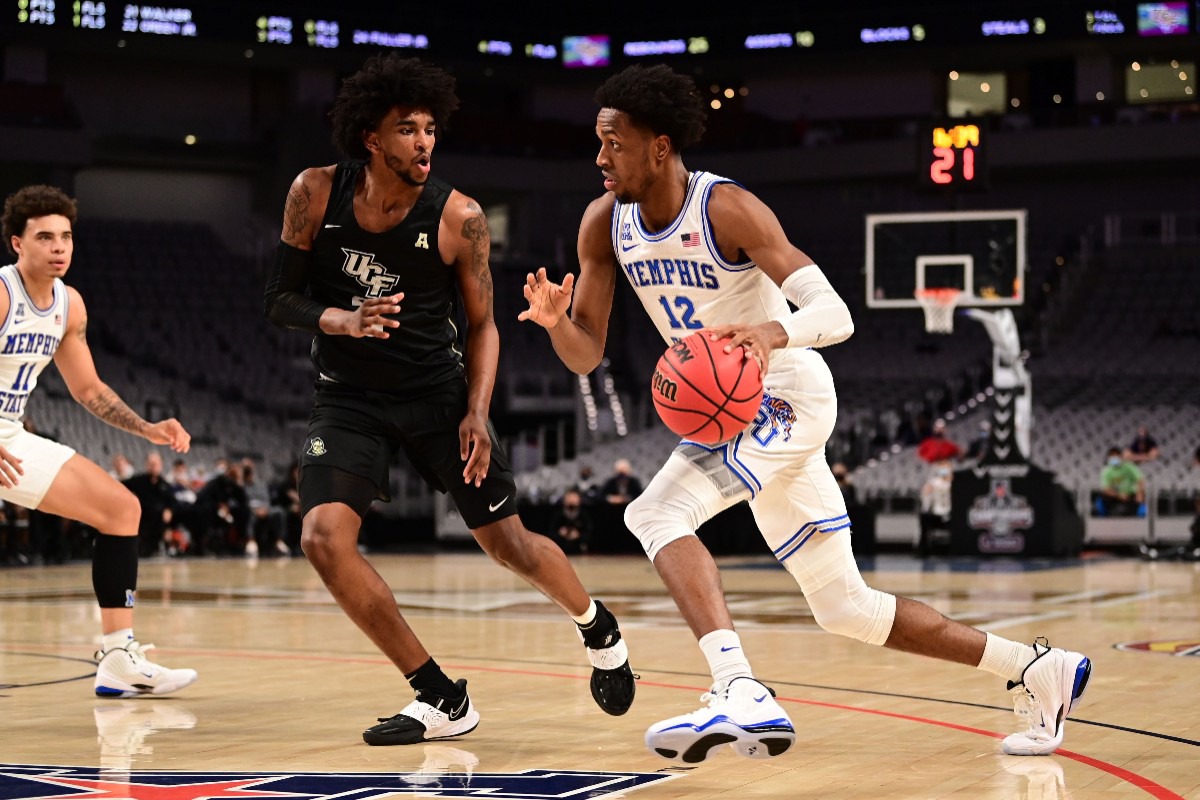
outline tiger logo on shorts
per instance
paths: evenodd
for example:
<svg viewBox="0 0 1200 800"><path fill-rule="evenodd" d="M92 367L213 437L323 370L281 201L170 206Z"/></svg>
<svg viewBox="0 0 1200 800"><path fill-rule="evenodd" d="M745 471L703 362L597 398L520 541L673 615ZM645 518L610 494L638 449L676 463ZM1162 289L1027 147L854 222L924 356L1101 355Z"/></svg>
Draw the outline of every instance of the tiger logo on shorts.
<svg viewBox="0 0 1200 800"><path fill-rule="evenodd" d="M322 438L318 437L313 437L309 442L309 446L306 452L309 455L316 457L326 454L327 450Z"/></svg>

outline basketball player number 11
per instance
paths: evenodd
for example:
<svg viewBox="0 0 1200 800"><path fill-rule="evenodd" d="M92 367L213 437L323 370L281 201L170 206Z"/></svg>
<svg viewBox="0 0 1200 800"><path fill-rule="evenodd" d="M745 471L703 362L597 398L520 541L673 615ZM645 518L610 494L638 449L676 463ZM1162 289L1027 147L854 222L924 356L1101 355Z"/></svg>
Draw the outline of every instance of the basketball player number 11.
<svg viewBox="0 0 1200 800"><path fill-rule="evenodd" d="M11 390L19 392L25 392L29 391L29 381L33 374L33 363L27 362L20 366Z"/></svg>
<svg viewBox="0 0 1200 800"><path fill-rule="evenodd" d="M678 318L673 311L671 303L665 295L661 295L659 301L664 309L671 327L675 329L685 328L694 330L704 328L703 322L693 318L695 310L691 299L685 296L675 296L673 306L681 312Z"/></svg>

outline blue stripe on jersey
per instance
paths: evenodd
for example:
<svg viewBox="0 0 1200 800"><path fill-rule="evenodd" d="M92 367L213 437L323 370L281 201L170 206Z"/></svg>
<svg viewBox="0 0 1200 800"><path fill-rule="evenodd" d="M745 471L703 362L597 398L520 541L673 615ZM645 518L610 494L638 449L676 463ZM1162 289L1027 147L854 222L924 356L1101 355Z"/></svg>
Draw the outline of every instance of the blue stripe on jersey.
<svg viewBox="0 0 1200 800"><path fill-rule="evenodd" d="M745 434L740 432L734 440L727 445L732 458L746 473L754 482L761 492L762 485L750 468L737 457L737 450Z"/></svg>
<svg viewBox="0 0 1200 800"><path fill-rule="evenodd" d="M803 526L785 542L773 551L779 561L783 562L797 551L816 533L830 533L850 527L849 520L839 525L835 524L848 519L848 513L832 518L809 522Z"/></svg>
<svg viewBox="0 0 1200 800"><path fill-rule="evenodd" d="M701 200L702 204L702 234L709 252L718 266L727 271L734 272L741 272L756 266L753 260L748 258L746 261L734 263L724 259L717 245L708 208L712 188L721 183L729 183L744 188L741 184L726 178L709 183L705 190Z"/></svg>
<svg viewBox="0 0 1200 800"><path fill-rule="evenodd" d="M615 199L612 212L611 229L611 236L614 254L619 253L618 247L619 247L618 233L619 229L622 204L619 200Z"/></svg>
<svg viewBox="0 0 1200 800"><path fill-rule="evenodd" d="M642 224L639 207L635 205L631 214L634 223L639 233L646 241L655 243L663 241L673 233L680 225L686 214L696 188L700 182L700 177L705 174L701 172L693 172L690 177L686 196L679 213L675 220L665 229L653 235L646 231Z"/></svg>

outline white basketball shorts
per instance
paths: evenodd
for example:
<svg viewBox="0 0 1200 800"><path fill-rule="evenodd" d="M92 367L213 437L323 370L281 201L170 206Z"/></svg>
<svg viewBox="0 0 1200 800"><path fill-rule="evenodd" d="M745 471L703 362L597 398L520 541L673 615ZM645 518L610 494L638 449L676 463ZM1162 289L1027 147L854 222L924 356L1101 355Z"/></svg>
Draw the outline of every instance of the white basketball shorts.
<svg viewBox="0 0 1200 800"><path fill-rule="evenodd" d="M833 380L823 359L814 352L804 351L792 359L794 367L774 382L770 372L759 414L749 427L728 443L715 447L682 441L663 470L673 472L683 466L680 459L701 472L721 493L720 507L706 509L712 514L742 500L748 500L758 526L777 559L789 567L788 560L811 549L811 542L841 531L848 532L850 523L842 493L827 463L824 447L835 426L837 403Z"/></svg>
<svg viewBox="0 0 1200 800"><path fill-rule="evenodd" d="M72 448L26 431L19 422L0 420L0 446L22 461L20 465L25 474L19 476L15 487L9 488L0 486L0 500L35 510L39 506L62 467L76 452Z"/></svg>

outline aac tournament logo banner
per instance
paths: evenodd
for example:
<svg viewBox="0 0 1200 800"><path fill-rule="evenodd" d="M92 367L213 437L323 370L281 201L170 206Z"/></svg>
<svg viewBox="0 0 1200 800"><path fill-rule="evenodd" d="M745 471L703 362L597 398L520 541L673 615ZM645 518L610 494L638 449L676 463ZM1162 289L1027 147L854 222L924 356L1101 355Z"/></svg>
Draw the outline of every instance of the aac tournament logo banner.
<svg viewBox="0 0 1200 800"><path fill-rule="evenodd" d="M325 773L159 771L114 771L91 767L65 767L0 764L0 798L7 800L170 800L278 798L313 800L337 796L338 800L363 800L391 795L422 795L449 798L504 798L508 800L552 800L556 798L586 798L600 800L679 776L665 773L608 772L534 769L516 773Z"/></svg>

